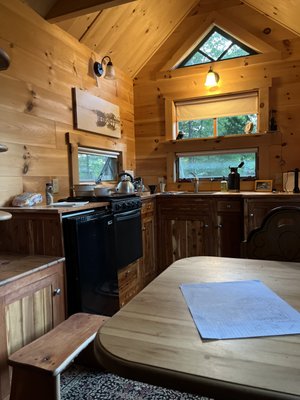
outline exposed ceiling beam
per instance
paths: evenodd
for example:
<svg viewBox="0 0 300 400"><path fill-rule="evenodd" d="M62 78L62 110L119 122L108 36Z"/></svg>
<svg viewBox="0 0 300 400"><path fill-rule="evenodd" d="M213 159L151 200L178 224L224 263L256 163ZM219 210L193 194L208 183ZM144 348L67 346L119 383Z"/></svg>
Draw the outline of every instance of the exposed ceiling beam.
<svg viewBox="0 0 300 400"><path fill-rule="evenodd" d="M57 1L47 14L45 19L53 23L59 22L67 19L84 15L90 13L98 11L131 2L137 0L76 0L78 1L70 0L57 0Z"/></svg>

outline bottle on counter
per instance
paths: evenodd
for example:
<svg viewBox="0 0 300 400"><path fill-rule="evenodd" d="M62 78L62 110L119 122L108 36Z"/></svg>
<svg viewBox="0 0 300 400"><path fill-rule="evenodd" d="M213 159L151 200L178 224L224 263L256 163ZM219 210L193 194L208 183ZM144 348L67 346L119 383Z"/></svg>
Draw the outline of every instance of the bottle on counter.
<svg viewBox="0 0 300 400"><path fill-rule="evenodd" d="M45 195L46 199L46 205L51 205L53 202L53 187L51 183L46 183Z"/></svg>
<svg viewBox="0 0 300 400"><path fill-rule="evenodd" d="M237 192L239 192L240 188L240 174L238 173L238 169L244 166L244 162L243 161L236 167L229 167L230 171L229 175L228 176L228 191Z"/></svg>

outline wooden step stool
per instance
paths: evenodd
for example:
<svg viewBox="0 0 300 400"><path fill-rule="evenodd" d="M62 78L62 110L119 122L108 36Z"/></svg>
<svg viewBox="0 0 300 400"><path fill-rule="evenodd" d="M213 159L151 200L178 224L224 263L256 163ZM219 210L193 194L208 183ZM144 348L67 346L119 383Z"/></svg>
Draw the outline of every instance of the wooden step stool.
<svg viewBox="0 0 300 400"><path fill-rule="evenodd" d="M109 317L82 313L78 313L71 316L49 332L17 351L10 356L8 362L13 368L11 391L10 400L60 400L60 374L77 355L91 343L94 339L98 330Z"/></svg>

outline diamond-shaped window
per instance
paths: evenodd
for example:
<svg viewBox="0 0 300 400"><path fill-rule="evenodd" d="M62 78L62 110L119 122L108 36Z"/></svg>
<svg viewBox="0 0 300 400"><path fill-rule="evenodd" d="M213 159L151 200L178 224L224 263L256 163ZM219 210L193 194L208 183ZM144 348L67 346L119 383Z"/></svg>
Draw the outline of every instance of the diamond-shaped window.
<svg viewBox="0 0 300 400"><path fill-rule="evenodd" d="M215 26L201 41L191 53L185 59L178 67L183 67L202 64L229 59L241 57L249 55L257 54L257 52L239 41L228 34L219 28Z"/></svg>

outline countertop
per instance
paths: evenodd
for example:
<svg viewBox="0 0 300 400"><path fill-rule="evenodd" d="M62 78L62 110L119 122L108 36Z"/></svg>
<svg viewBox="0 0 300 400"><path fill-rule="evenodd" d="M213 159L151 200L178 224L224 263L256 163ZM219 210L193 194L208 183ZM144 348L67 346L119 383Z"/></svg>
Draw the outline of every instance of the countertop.
<svg viewBox="0 0 300 400"><path fill-rule="evenodd" d="M195 192L177 191L165 191L167 192L158 193L155 195L164 197L167 196L210 196L234 196L243 198L256 197L273 197L277 196L292 197L300 197L299 193L296 194L291 192L270 192L248 191L233 192L227 191L228 192L215 191L200 191L196 193Z"/></svg>
<svg viewBox="0 0 300 400"><path fill-rule="evenodd" d="M0 255L0 287L15 280L33 273L47 268L51 266L64 261L66 259L63 257L57 257L38 255L11 254L10 254L2 253Z"/></svg>
<svg viewBox="0 0 300 400"><path fill-rule="evenodd" d="M158 197L191 197L201 196L222 197L231 196L243 198L260 197L284 197L295 198L300 197L300 193L296 194L291 192L266 192L244 191L237 192L205 191L200 191L197 193L177 190L179 191L169 191L151 194L148 192L141 196L142 201ZM72 206L70 207L66 206L62 207L56 206L39 205L28 207L1 207L1 210L16 213L31 213L29 212L41 213L60 214L83 210L98 208L109 206L109 202L92 202L82 206Z"/></svg>
<svg viewBox="0 0 300 400"><path fill-rule="evenodd" d="M76 211L92 209L105 207L109 205L109 202L92 202L82 206L65 206L61 207L57 206L38 205L29 207L1 207L1 209L6 211L13 212L23 212L27 213L32 212L43 213L60 214L68 212L72 212Z"/></svg>

